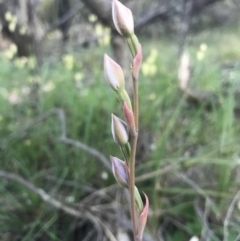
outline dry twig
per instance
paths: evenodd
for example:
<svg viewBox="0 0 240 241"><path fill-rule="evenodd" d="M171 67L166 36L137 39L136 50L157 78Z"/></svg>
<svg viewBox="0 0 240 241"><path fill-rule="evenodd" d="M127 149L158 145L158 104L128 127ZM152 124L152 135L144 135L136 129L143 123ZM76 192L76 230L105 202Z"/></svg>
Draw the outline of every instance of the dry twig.
<svg viewBox="0 0 240 241"><path fill-rule="evenodd" d="M84 218L90 220L93 224L97 226L101 226L104 231L106 236L108 237L110 241L117 241L116 239L110 230L104 222L97 217L92 215L91 213L86 210L82 209L78 210L71 207L63 203L51 196L46 192L42 189L37 187L31 183L21 177L20 176L13 173L6 172L4 171L0 171L0 178L8 180L13 181L23 186L40 197L44 202L53 207L57 209L62 211L67 214L74 217L83 219Z"/></svg>
<svg viewBox="0 0 240 241"><path fill-rule="evenodd" d="M223 233L224 237L223 241L228 241L229 233L228 229L231 217L235 206L237 202L240 198L240 190L239 190L233 199L227 211L226 218L225 216L224 224ZM239 233L238 238L240 235ZM237 239L235 240L240 240L238 239Z"/></svg>
<svg viewBox="0 0 240 241"><path fill-rule="evenodd" d="M210 204L208 199L206 199L205 211L203 213L202 211L199 206L200 206L198 202L199 200L200 199L196 199L194 203L194 208L197 215L201 222L202 222L203 226L201 237L201 240L204 241L212 240L216 241L220 241L220 240L214 233L210 228L208 224L207 217L210 210Z"/></svg>
<svg viewBox="0 0 240 241"><path fill-rule="evenodd" d="M193 188L202 196L206 199L208 199L209 203L210 206L211 204L216 211L217 209L217 207L213 201L201 187L196 183L190 179L185 175L181 173L175 173L175 176L181 179L191 186Z"/></svg>

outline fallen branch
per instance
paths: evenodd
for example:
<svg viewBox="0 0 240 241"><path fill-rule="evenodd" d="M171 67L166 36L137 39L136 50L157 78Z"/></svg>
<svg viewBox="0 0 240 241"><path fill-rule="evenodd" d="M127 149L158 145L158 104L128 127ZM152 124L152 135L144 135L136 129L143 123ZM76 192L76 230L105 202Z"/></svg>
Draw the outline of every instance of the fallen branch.
<svg viewBox="0 0 240 241"><path fill-rule="evenodd" d="M63 203L52 197L46 192L42 189L35 186L31 183L27 181L18 175L16 175L16 174L3 171L0 171L0 178L8 180L13 181L25 187L31 191L32 192L36 194L45 202L51 206L57 209L61 210L69 215L76 217L82 217L82 213L70 207L63 204Z"/></svg>
<svg viewBox="0 0 240 241"><path fill-rule="evenodd" d="M32 120L24 127L23 127L17 132L10 136L9 140L7 142L4 146L3 149L7 149L5 148L14 140L24 135L27 130L44 121L55 115L59 118L60 124L60 128L61 130L59 140L64 143L70 145L74 146L82 150L87 152L93 156L94 156L109 170L111 170L110 165L108 160L102 153L95 149L86 145L79 141L71 139L66 136L66 119L64 111L61 109L53 109L39 116Z"/></svg>
<svg viewBox="0 0 240 241"><path fill-rule="evenodd" d="M154 10L146 13L141 17L136 20L135 26L135 30L138 31L142 29L143 27L155 22L159 20L164 21L176 16L182 14L178 5L177 1L171 0L173 1L166 1L166 4L162 4L161 6ZM112 29L115 29L111 17L111 0L81 0L93 13L97 15L98 19L105 25L106 25ZM198 15L205 9L215 3L224 0L205 0L203 1L195 1L189 2L192 6L189 12L189 15L194 16ZM136 5L130 3L126 5L132 10Z"/></svg>
<svg viewBox="0 0 240 241"><path fill-rule="evenodd" d="M37 187L30 182L29 182L18 175L11 173L3 171L0 171L0 178L8 180L13 181L23 186L40 197L44 202L56 209L60 210L69 215L74 217L83 219L84 218L90 220L93 224L97 226L101 226L104 231L106 236L108 237L110 241L117 241L113 234L104 222L94 215L89 212L85 209L84 208L80 209L75 209L63 203L51 196L45 191L42 189Z"/></svg>
<svg viewBox="0 0 240 241"><path fill-rule="evenodd" d="M47 204L53 207L54 208L62 211L68 215L72 216L77 218L90 220L93 223L98 231L100 226L104 231L105 235L107 236L110 241L117 241L113 234L107 225L95 215L94 216L91 212L87 211L84 204L80 205L79 206L78 204L76 209L61 202L55 198L51 196L45 191L42 189L37 187L30 182L28 181L16 174L3 171L0 171L0 179L3 179L15 182L21 185L37 195ZM128 230L130 229L131 224L127 217L125 215L121 214L121 218L119 218L119 222ZM115 184L113 185L108 187L97 191L93 193L98 195L101 193L105 193L107 190L114 189L119 185ZM144 233L144 240L147 241L154 241L154 240L148 233Z"/></svg>

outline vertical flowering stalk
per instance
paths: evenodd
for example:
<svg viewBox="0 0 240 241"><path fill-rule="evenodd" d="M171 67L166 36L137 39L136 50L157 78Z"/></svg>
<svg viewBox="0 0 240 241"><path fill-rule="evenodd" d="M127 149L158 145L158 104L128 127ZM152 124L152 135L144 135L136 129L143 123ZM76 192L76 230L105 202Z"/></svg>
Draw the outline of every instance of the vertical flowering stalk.
<svg viewBox="0 0 240 241"><path fill-rule="evenodd" d="M123 112L126 122L112 114L112 123L111 128L114 141L119 145L122 151L125 161L120 160L116 157L111 157L112 169L115 178L119 184L129 189L130 197L130 207L132 223L133 227L134 241L142 241L143 235L147 220L149 205L148 197L144 193L145 199L145 205L144 205L140 194L137 187L135 185L135 164L136 150L138 135L138 119L139 115L138 98L138 79L142 61L142 49L134 32L134 25L132 12L117 0L112 0L112 12L114 24L118 32L125 38L133 57L132 65L133 97L133 107L130 99L125 89L125 82L122 68L106 54L104 56L104 72L106 81L116 93L120 101L123 105Z"/></svg>

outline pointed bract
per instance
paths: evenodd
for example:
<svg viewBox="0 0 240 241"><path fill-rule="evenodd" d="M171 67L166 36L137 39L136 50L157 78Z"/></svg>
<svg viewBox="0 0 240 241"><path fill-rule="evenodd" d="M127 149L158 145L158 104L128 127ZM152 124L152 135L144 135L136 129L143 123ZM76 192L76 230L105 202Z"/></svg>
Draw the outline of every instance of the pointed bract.
<svg viewBox="0 0 240 241"><path fill-rule="evenodd" d="M127 187L129 183L129 169L126 163L127 162L125 162L121 160L116 157L112 157L112 155L110 158L112 166L112 171L116 180L119 184L124 186Z"/></svg>
<svg viewBox="0 0 240 241"><path fill-rule="evenodd" d="M112 115L112 122L111 127L113 138L116 143L121 146L127 144L129 139L129 134L127 126L127 124L119 118L113 114Z"/></svg>
<svg viewBox="0 0 240 241"><path fill-rule="evenodd" d="M149 205L149 201L147 196L144 192L145 200L145 205L139 217L138 230L138 232L137 237L140 239L138 240L142 240L143 233L146 225L148 215Z"/></svg>
<svg viewBox="0 0 240 241"><path fill-rule="evenodd" d="M107 82L111 87L113 90L118 91L119 89L123 89L125 85L125 82L123 72L121 66L119 65L106 54L104 56L104 72L105 78Z"/></svg>
<svg viewBox="0 0 240 241"><path fill-rule="evenodd" d="M122 36L127 37L134 33L134 23L132 14L131 10L126 7L121 3L117 0L113 0L112 3L112 14L113 20L115 27L117 30Z"/></svg>
<svg viewBox="0 0 240 241"><path fill-rule="evenodd" d="M129 131L132 134L130 135L134 135L136 131L134 118L134 114L133 114L132 110L130 110L127 104L125 103L127 102L124 102L123 107L123 111L125 118Z"/></svg>
<svg viewBox="0 0 240 241"><path fill-rule="evenodd" d="M138 52L134 58L133 61L133 70L132 75L133 73L133 78L136 80L138 80L138 77L142 61L142 48L140 43L138 47Z"/></svg>

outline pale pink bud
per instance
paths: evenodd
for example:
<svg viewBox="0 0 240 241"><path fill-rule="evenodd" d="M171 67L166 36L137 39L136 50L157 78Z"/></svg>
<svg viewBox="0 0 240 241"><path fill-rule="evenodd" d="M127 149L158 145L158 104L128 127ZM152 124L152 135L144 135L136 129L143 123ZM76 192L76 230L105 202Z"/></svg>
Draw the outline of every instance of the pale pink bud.
<svg viewBox="0 0 240 241"><path fill-rule="evenodd" d="M119 118L113 114L112 115L112 121L111 128L114 141L118 144L122 146L123 145L127 144L129 139L129 135L127 127L127 124Z"/></svg>
<svg viewBox="0 0 240 241"><path fill-rule="evenodd" d="M125 162L121 160L116 157L109 156L112 164L112 171L116 180L119 184L124 186L128 186L129 180L129 169L126 163L127 162Z"/></svg>
<svg viewBox="0 0 240 241"><path fill-rule="evenodd" d="M106 54L104 56L104 72L105 78L108 83L112 88L112 89L116 91L124 88L125 82L123 72L121 67L113 60Z"/></svg>
<svg viewBox="0 0 240 241"><path fill-rule="evenodd" d="M132 14L131 10L126 7L121 3L117 0L113 0L112 3L112 12L113 20L115 27L117 30L122 36L127 37L133 34L134 32L134 23Z"/></svg>
<svg viewBox="0 0 240 241"><path fill-rule="evenodd" d="M127 104L125 103L127 102L124 102L123 107L123 111L127 125L129 130L132 135L134 135L136 131L134 117L133 111L130 109L129 108Z"/></svg>
<svg viewBox="0 0 240 241"><path fill-rule="evenodd" d="M146 225L148 215L149 205L149 201L147 195L144 193L145 198L146 202L145 200L145 205L142 212L141 213L139 217L138 230L137 237L140 239L138 240L142 240L143 233Z"/></svg>
<svg viewBox="0 0 240 241"><path fill-rule="evenodd" d="M190 75L190 69L189 71L190 65L189 55L187 53L183 53L180 59L180 61L178 73L179 87L182 91L186 91L188 87Z"/></svg>
<svg viewBox="0 0 240 241"><path fill-rule="evenodd" d="M138 80L138 77L142 61L142 48L140 43L138 47L138 52L134 58L133 61L133 70L132 75L133 73L133 78L136 80Z"/></svg>

